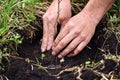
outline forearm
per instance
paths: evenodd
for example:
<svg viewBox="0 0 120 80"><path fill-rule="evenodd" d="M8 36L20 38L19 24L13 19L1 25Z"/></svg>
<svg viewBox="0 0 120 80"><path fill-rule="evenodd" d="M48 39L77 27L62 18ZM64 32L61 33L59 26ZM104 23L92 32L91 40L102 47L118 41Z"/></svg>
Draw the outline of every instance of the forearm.
<svg viewBox="0 0 120 80"><path fill-rule="evenodd" d="M108 10L112 5L113 4L115 0L89 0L89 1L83 10L85 13L93 17L94 18L96 18L99 22L100 20L103 16Z"/></svg>
<svg viewBox="0 0 120 80"><path fill-rule="evenodd" d="M66 3L66 6L68 2L71 3L71 0L53 0L53 2L61 2L59 3L63 2L61 3Z"/></svg>

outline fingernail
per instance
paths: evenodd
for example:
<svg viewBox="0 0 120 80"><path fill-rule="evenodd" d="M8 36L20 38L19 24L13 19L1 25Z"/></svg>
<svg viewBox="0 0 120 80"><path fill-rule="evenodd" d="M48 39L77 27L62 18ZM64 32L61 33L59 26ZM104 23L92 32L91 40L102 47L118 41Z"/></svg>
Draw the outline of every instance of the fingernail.
<svg viewBox="0 0 120 80"><path fill-rule="evenodd" d="M51 48L51 46L49 46L48 45L47 50L50 50Z"/></svg>
<svg viewBox="0 0 120 80"><path fill-rule="evenodd" d="M40 51L45 52L45 49L43 48L40 49L42 50Z"/></svg>
<svg viewBox="0 0 120 80"><path fill-rule="evenodd" d="M55 52L53 50L52 55L55 55Z"/></svg>
<svg viewBox="0 0 120 80"><path fill-rule="evenodd" d="M62 55L58 55L58 58L62 58Z"/></svg>

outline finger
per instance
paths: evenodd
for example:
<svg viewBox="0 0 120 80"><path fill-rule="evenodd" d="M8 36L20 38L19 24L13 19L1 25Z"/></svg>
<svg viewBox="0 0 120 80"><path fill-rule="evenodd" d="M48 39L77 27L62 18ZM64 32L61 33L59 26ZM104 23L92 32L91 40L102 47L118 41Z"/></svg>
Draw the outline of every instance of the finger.
<svg viewBox="0 0 120 80"><path fill-rule="evenodd" d="M75 31L72 31L66 35L58 44L53 50L53 55L55 55L61 51L64 47L68 45L68 43L69 43L79 34L75 35L77 34L73 32Z"/></svg>
<svg viewBox="0 0 120 80"><path fill-rule="evenodd" d="M73 40L67 47L67 48L58 55L58 58L61 58L67 55L68 54L78 46L80 42L82 42L83 39L78 36L78 37Z"/></svg>
<svg viewBox="0 0 120 80"><path fill-rule="evenodd" d="M48 42L47 44L48 40L48 26L47 19L44 19L43 22L43 38L41 48L42 52L45 52L47 47Z"/></svg>
<svg viewBox="0 0 120 80"><path fill-rule="evenodd" d="M52 49L54 49L57 45L68 33L69 32L68 27L66 27L61 31L60 32L55 40L53 44Z"/></svg>
<svg viewBox="0 0 120 80"><path fill-rule="evenodd" d="M74 53L69 55L69 57L74 56L75 56L83 50L86 45L87 45L89 41L87 39L85 40L78 45L78 46L74 51Z"/></svg>
<svg viewBox="0 0 120 80"><path fill-rule="evenodd" d="M53 50L55 46L56 47L61 40L65 37L74 26L75 25L71 22L68 23L67 22L64 28L64 29L61 30L54 42L52 48L53 46Z"/></svg>
<svg viewBox="0 0 120 80"><path fill-rule="evenodd" d="M54 23L49 23L49 36L48 43L47 50L50 50L52 46L55 34L56 34L56 30L55 32L56 28L57 25L52 24Z"/></svg>
<svg viewBox="0 0 120 80"><path fill-rule="evenodd" d="M71 55L75 53L74 52L70 52L67 56L68 57L72 57L74 55Z"/></svg>

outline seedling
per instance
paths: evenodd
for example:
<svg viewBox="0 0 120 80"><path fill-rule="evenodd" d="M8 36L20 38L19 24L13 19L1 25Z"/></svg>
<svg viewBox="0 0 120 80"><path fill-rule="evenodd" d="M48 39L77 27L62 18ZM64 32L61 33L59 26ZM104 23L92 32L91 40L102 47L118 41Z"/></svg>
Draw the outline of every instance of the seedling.
<svg viewBox="0 0 120 80"><path fill-rule="evenodd" d="M39 65L38 68L40 70L42 70L48 73L49 73L47 69L43 66Z"/></svg>
<svg viewBox="0 0 120 80"><path fill-rule="evenodd" d="M90 66L91 62L90 61L86 61L85 64L85 66L86 68Z"/></svg>
<svg viewBox="0 0 120 80"><path fill-rule="evenodd" d="M41 56L42 61L44 59L46 55L43 53L42 52Z"/></svg>
<svg viewBox="0 0 120 80"><path fill-rule="evenodd" d="M28 63L30 63L32 61L28 58L27 58L24 60Z"/></svg>

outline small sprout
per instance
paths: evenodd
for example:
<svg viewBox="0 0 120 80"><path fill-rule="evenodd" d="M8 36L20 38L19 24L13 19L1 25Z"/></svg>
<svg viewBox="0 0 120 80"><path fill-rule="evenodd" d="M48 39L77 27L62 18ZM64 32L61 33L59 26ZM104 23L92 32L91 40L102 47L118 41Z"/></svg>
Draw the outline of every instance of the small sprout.
<svg viewBox="0 0 120 80"><path fill-rule="evenodd" d="M46 55L43 53L42 52L41 56L42 61L44 59Z"/></svg>
<svg viewBox="0 0 120 80"><path fill-rule="evenodd" d="M120 55L116 57L118 58L119 59L120 59Z"/></svg>
<svg viewBox="0 0 120 80"><path fill-rule="evenodd" d="M86 61L85 63L85 67L90 67L90 63L92 63L90 61Z"/></svg>
<svg viewBox="0 0 120 80"><path fill-rule="evenodd" d="M90 61L86 61L85 64L86 65L90 65L91 62Z"/></svg>
<svg viewBox="0 0 120 80"><path fill-rule="evenodd" d="M43 66L39 65L38 68L39 70L43 70L48 73L48 70Z"/></svg>
<svg viewBox="0 0 120 80"><path fill-rule="evenodd" d="M60 58L60 63L62 63L66 60L63 58L61 60Z"/></svg>
<svg viewBox="0 0 120 80"><path fill-rule="evenodd" d="M25 62L30 63L30 59L28 57L27 59L26 57Z"/></svg>

